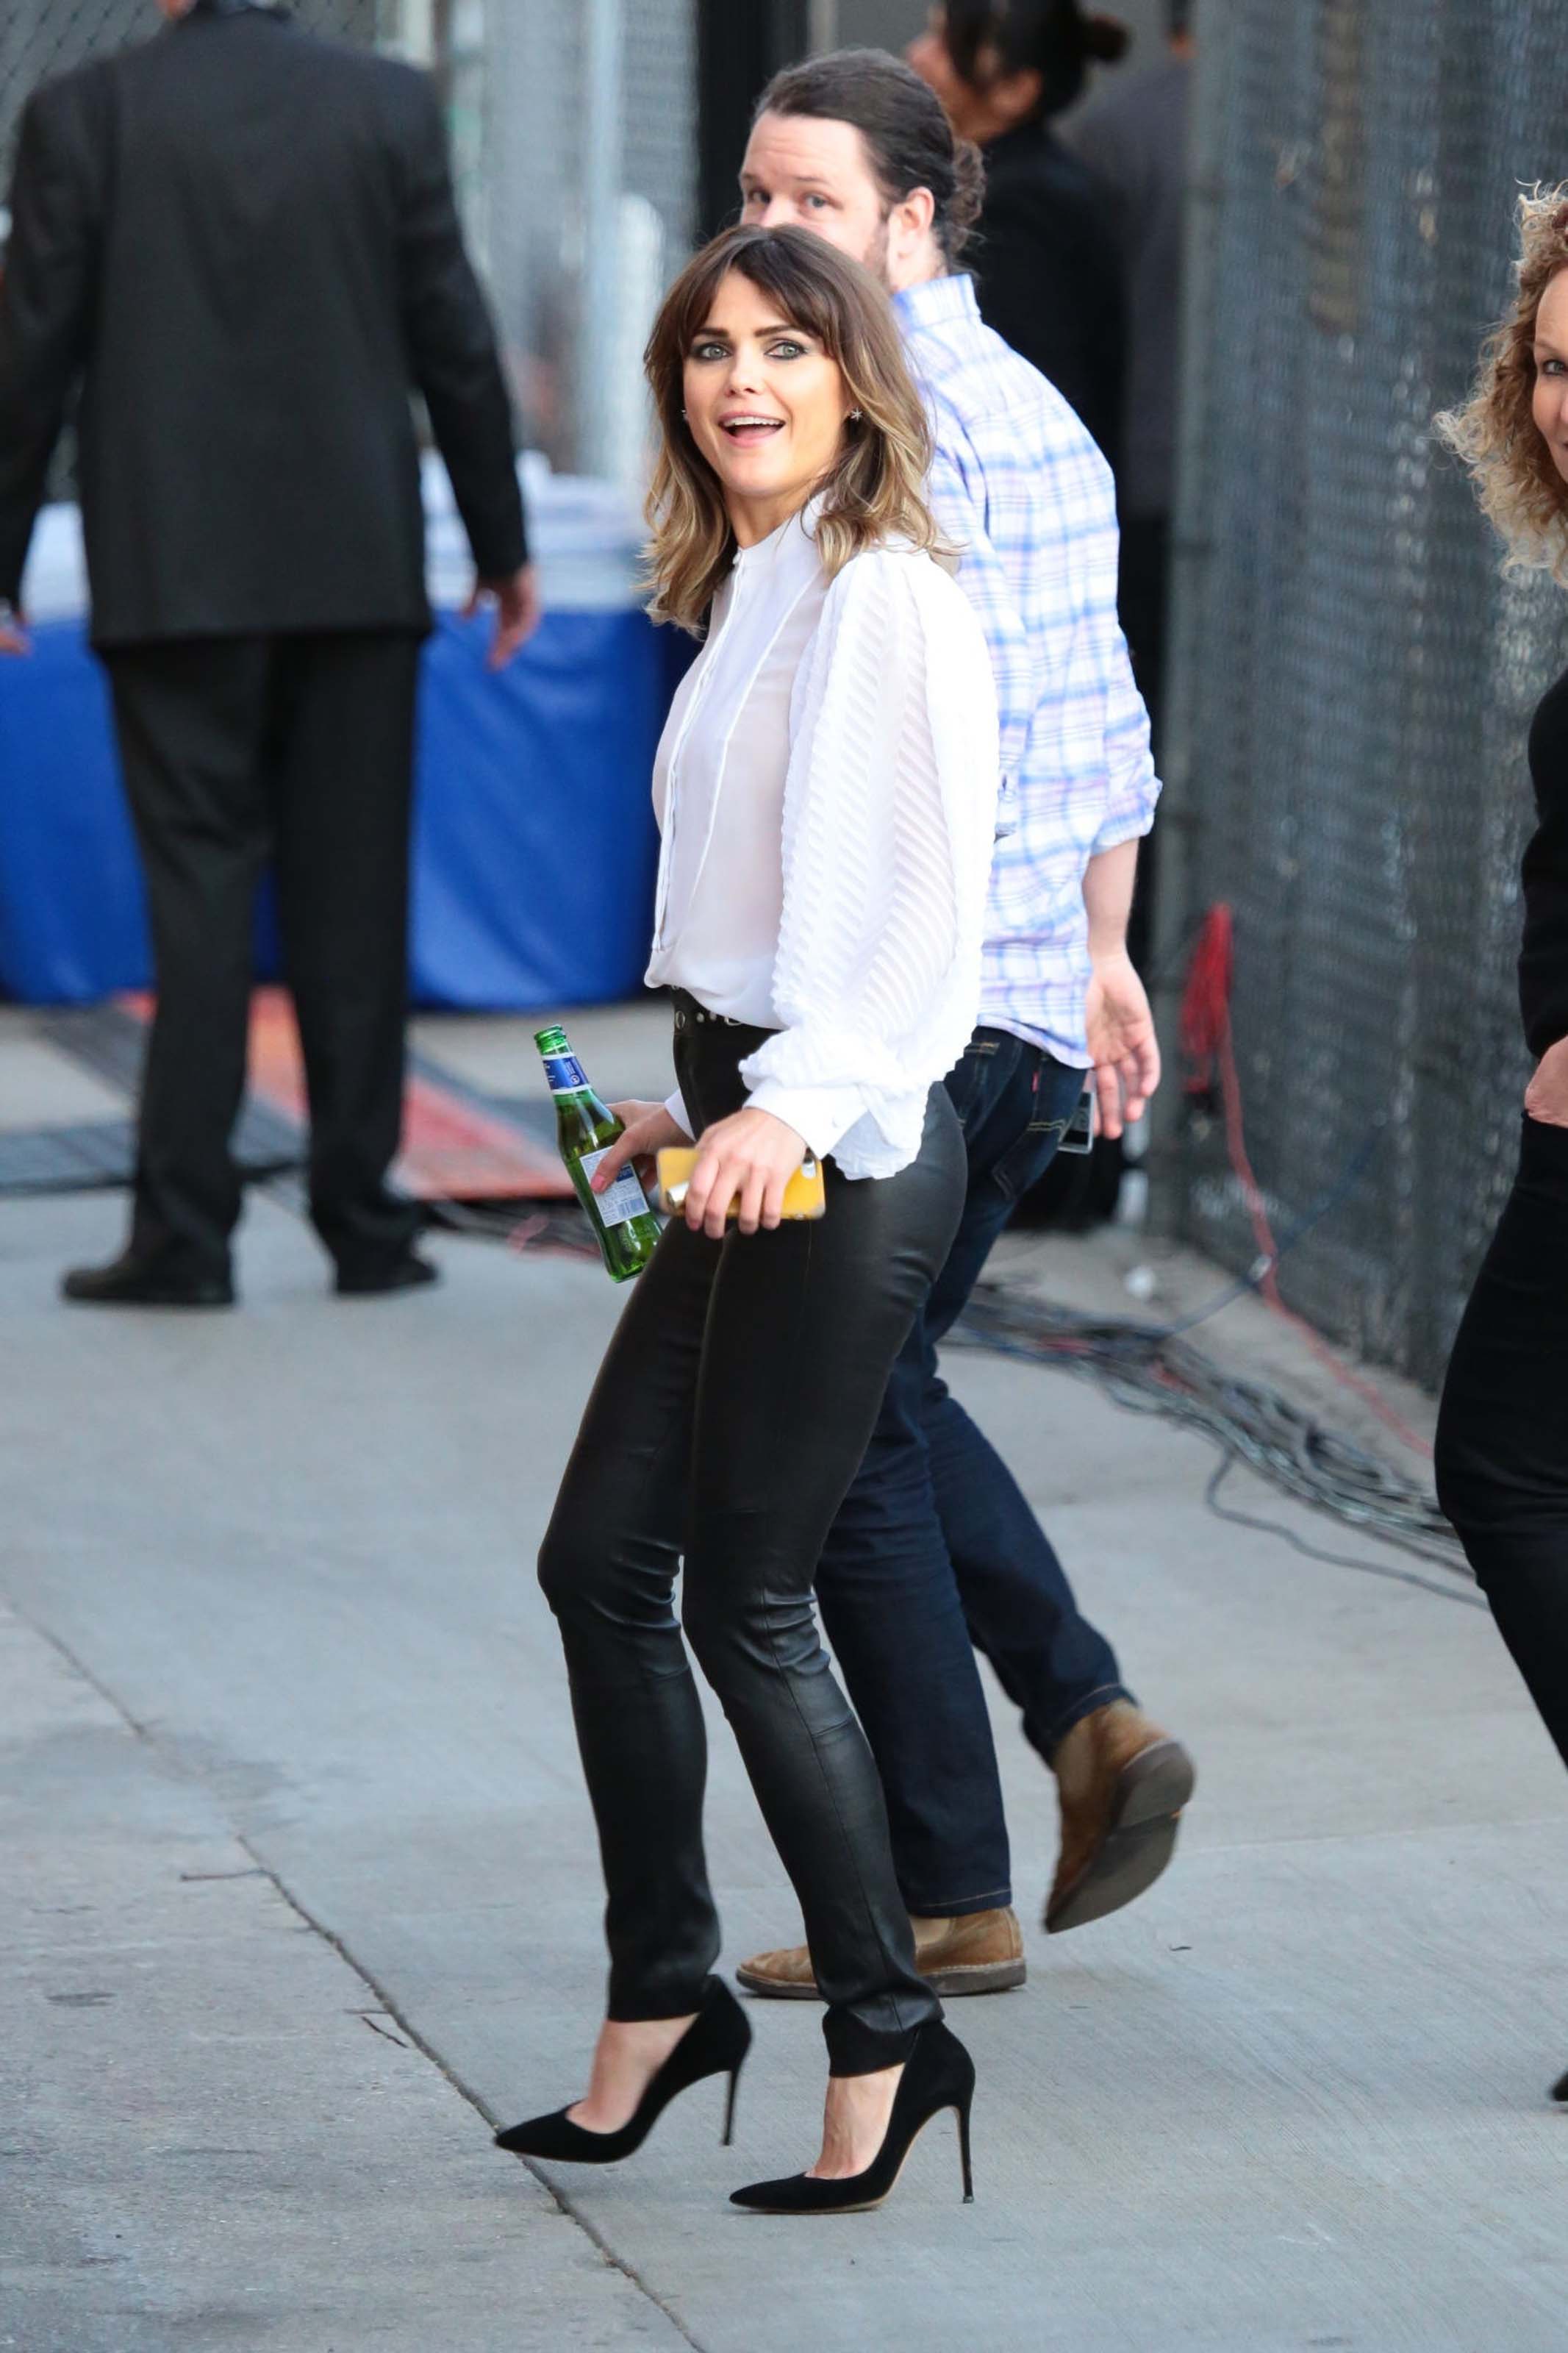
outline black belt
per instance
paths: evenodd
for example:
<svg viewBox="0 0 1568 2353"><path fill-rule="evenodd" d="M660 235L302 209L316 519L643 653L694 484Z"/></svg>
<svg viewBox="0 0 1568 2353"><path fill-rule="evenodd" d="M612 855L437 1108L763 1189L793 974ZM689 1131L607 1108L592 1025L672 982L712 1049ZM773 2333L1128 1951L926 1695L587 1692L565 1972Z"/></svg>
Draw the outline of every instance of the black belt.
<svg viewBox="0 0 1568 2353"><path fill-rule="evenodd" d="M712 1026L726 1026L756 1030L761 1026L741 1022L734 1018L712 1012L689 992L677 987L671 992L675 1011L675 1025L679 1030L689 1023Z"/></svg>

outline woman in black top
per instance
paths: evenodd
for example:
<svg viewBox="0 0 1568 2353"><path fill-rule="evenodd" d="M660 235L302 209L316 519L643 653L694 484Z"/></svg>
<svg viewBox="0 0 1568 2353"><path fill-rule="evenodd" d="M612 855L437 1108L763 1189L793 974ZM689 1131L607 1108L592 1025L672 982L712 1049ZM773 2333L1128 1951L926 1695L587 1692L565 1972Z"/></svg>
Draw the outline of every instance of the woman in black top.
<svg viewBox="0 0 1568 2353"><path fill-rule="evenodd" d="M984 320L1062 392L1113 466L1117 461L1126 363L1125 287L1114 193L1055 136L1049 122L1080 96L1091 60L1114 61L1126 51L1128 33L1110 18L1085 15L1078 0L950 0L908 50L909 61L941 98L959 134L983 147L986 193L973 242L976 290Z"/></svg>
<svg viewBox="0 0 1568 2353"><path fill-rule="evenodd" d="M1525 1092L1519 1176L1460 1327L1445 1388L1436 1442L1438 1493L1558 1751L1568 1763L1568 672L1546 694L1533 723L1529 749L1540 823L1524 858L1525 924L1519 976L1526 1039L1538 1065ZM1488 344L1475 394L1466 408L1438 420L1438 429L1473 470L1483 506L1509 544L1509 563L1547 568L1568 586L1568 187L1521 200L1522 248L1518 304ZM1568 2100L1568 2075L1554 2094Z"/></svg>

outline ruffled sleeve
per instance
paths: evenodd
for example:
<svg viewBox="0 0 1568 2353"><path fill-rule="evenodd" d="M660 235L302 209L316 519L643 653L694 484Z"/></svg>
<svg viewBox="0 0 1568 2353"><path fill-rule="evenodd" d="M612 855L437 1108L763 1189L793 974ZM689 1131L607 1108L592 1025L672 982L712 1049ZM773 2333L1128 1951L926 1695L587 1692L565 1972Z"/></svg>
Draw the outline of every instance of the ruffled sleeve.
<svg viewBox="0 0 1568 2353"><path fill-rule="evenodd" d="M878 550L856 557L835 580L795 685L784 816L784 903L773 993L782 1029L742 1066L753 1106L773 1112L851 1176L890 1176L919 1154L928 1092L959 1060L975 1020L999 773L996 696L984 636L965 596L931 558L913 552Z"/></svg>

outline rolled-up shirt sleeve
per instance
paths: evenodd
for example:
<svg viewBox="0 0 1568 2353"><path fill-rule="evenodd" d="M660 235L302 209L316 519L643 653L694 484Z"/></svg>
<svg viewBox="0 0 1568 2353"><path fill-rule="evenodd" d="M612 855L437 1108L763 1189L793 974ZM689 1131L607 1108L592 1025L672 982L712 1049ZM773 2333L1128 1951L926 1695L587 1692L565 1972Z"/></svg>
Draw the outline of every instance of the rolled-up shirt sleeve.
<svg viewBox="0 0 1568 2353"><path fill-rule="evenodd" d="M752 1105L773 1113L853 1177L891 1176L918 1155L929 1089L959 1060L974 1021L999 773L995 687L984 634L961 589L926 555L877 550L856 558L836 579L795 691L784 817L784 901L773 996L783 1027L741 1066Z"/></svg>
<svg viewBox="0 0 1568 2353"><path fill-rule="evenodd" d="M996 697L1000 780L996 830L1006 833L1016 821L1016 793L1042 686L1027 627L985 525L982 480L971 482L959 448L939 441L934 452L926 490L937 523L959 557L958 583L976 612L987 641Z"/></svg>
<svg viewBox="0 0 1568 2353"><path fill-rule="evenodd" d="M1149 715L1132 676L1127 645L1113 607L1099 609L1089 622L1104 690L1103 746L1105 765L1103 810L1092 842L1092 856L1151 831L1161 790L1152 755Z"/></svg>
<svg viewBox="0 0 1568 2353"><path fill-rule="evenodd" d="M1096 452L1076 451L1062 461L1060 492L1079 519L1067 552L1076 575L1080 668L1084 683L1097 686L1100 703L1099 733L1100 763L1090 763L1085 780L1098 786L1101 801L1089 854L1097 855L1151 830L1161 788L1152 754L1150 720L1134 679L1118 610L1120 542L1110 476Z"/></svg>

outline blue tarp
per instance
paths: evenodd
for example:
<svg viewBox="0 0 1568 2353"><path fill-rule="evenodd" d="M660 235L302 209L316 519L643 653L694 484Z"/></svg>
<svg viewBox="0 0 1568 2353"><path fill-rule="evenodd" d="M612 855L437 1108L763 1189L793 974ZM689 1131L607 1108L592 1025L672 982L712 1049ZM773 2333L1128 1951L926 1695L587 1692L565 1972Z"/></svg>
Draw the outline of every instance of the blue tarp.
<svg viewBox="0 0 1568 2353"><path fill-rule="evenodd" d="M684 645L633 610L552 611L515 664L496 677L483 668L490 625L443 616L426 649L420 725L411 971L416 999L445 1008L526 1008L610 1000L635 992L646 964L657 844L648 799L652 758ZM112 748L107 691L78 619L39 626L31 659L0 661L0 990L31 1002L87 1002L151 980L137 861Z"/></svg>

